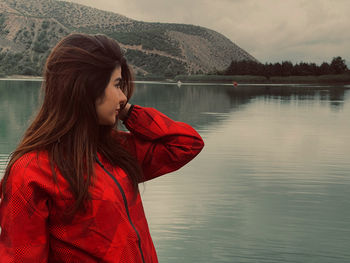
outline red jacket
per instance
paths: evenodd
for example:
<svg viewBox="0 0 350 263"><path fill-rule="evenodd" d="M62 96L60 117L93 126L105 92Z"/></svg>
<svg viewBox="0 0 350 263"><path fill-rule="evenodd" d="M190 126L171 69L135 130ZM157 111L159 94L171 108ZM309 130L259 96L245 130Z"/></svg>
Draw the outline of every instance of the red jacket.
<svg viewBox="0 0 350 263"><path fill-rule="evenodd" d="M63 220L63 214L67 207L74 199L64 178L58 172L57 179L57 185L53 180L47 154L44 152L24 154L12 167L0 205L0 221L1 225L0 246L0 263L13 262L29 263L44 262L85 262L121 262L125 263L138 262L158 262L156 252L150 234L139 193L134 197L129 179L124 171L118 167L113 167L98 154L99 159L95 164L95 170L96 178L90 190L92 198L91 206L86 213L79 212L71 221ZM187 124L176 122L154 109L135 106L125 124L130 133L126 133L125 147L135 154L142 167L146 180L177 170L196 156L204 146L203 141L196 131Z"/></svg>

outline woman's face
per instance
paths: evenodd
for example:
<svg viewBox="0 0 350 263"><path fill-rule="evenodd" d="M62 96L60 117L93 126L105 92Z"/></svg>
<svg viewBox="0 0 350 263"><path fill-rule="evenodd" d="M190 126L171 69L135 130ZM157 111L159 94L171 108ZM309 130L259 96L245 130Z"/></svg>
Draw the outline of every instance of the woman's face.
<svg viewBox="0 0 350 263"><path fill-rule="evenodd" d="M125 94L121 91L122 83L121 69L122 68L118 67L112 72L110 80L104 91L104 96L97 99L95 105L98 118L100 125L114 125L119 112L127 101Z"/></svg>

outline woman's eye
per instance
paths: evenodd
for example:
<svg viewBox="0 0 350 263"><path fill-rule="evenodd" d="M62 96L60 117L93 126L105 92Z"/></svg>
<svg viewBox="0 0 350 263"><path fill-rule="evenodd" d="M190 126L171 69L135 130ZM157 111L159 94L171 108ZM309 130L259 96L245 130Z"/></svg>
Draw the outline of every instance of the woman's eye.
<svg viewBox="0 0 350 263"><path fill-rule="evenodd" d="M120 88L124 94L126 91L127 86L125 85L126 83L122 81L120 83L116 84L116 88Z"/></svg>

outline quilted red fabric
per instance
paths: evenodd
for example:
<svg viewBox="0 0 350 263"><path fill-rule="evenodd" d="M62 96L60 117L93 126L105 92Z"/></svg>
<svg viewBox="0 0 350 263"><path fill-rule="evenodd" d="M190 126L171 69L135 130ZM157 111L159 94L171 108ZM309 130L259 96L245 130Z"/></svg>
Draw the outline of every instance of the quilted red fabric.
<svg viewBox="0 0 350 263"><path fill-rule="evenodd" d="M64 178L58 172L57 185L53 180L47 154L43 152L33 152L22 156L12 167L6 186L6 191L1 195L0 214L1 233L0 238L0 262L4 263L11 262L31 263L42 262L69 262L73 263L108 262L119 262L123 263L140 262L158 262L156 252L151 238L140 195L134 196L131 184L125 172L118 167L113 167L98 153L98 160L95 164L95 170L96 178L90 190L92 198L91 207L84 213L80 212L68 221L64 214L67 208L73 201L73 197ZM204 145L203 141L198 133L187 124L173 121L163 114L152 108L146 108L135 106L125 124L130 132L124 134L124 145L138 158L143 170L146 181L180 168L192 159L200 152Z"/></svg>

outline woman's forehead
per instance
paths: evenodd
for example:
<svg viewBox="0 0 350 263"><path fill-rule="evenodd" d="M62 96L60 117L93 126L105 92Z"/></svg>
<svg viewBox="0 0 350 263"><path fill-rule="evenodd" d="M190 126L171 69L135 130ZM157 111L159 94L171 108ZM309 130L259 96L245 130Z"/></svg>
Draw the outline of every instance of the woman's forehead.
<svg viewBox="0 0 350 263"><path fill-rule="evenodd" d="M114 69L111 75L111 81L113 81L113 82L121 79L122 78L121 71L121 67L118 67Z"/></svg>

